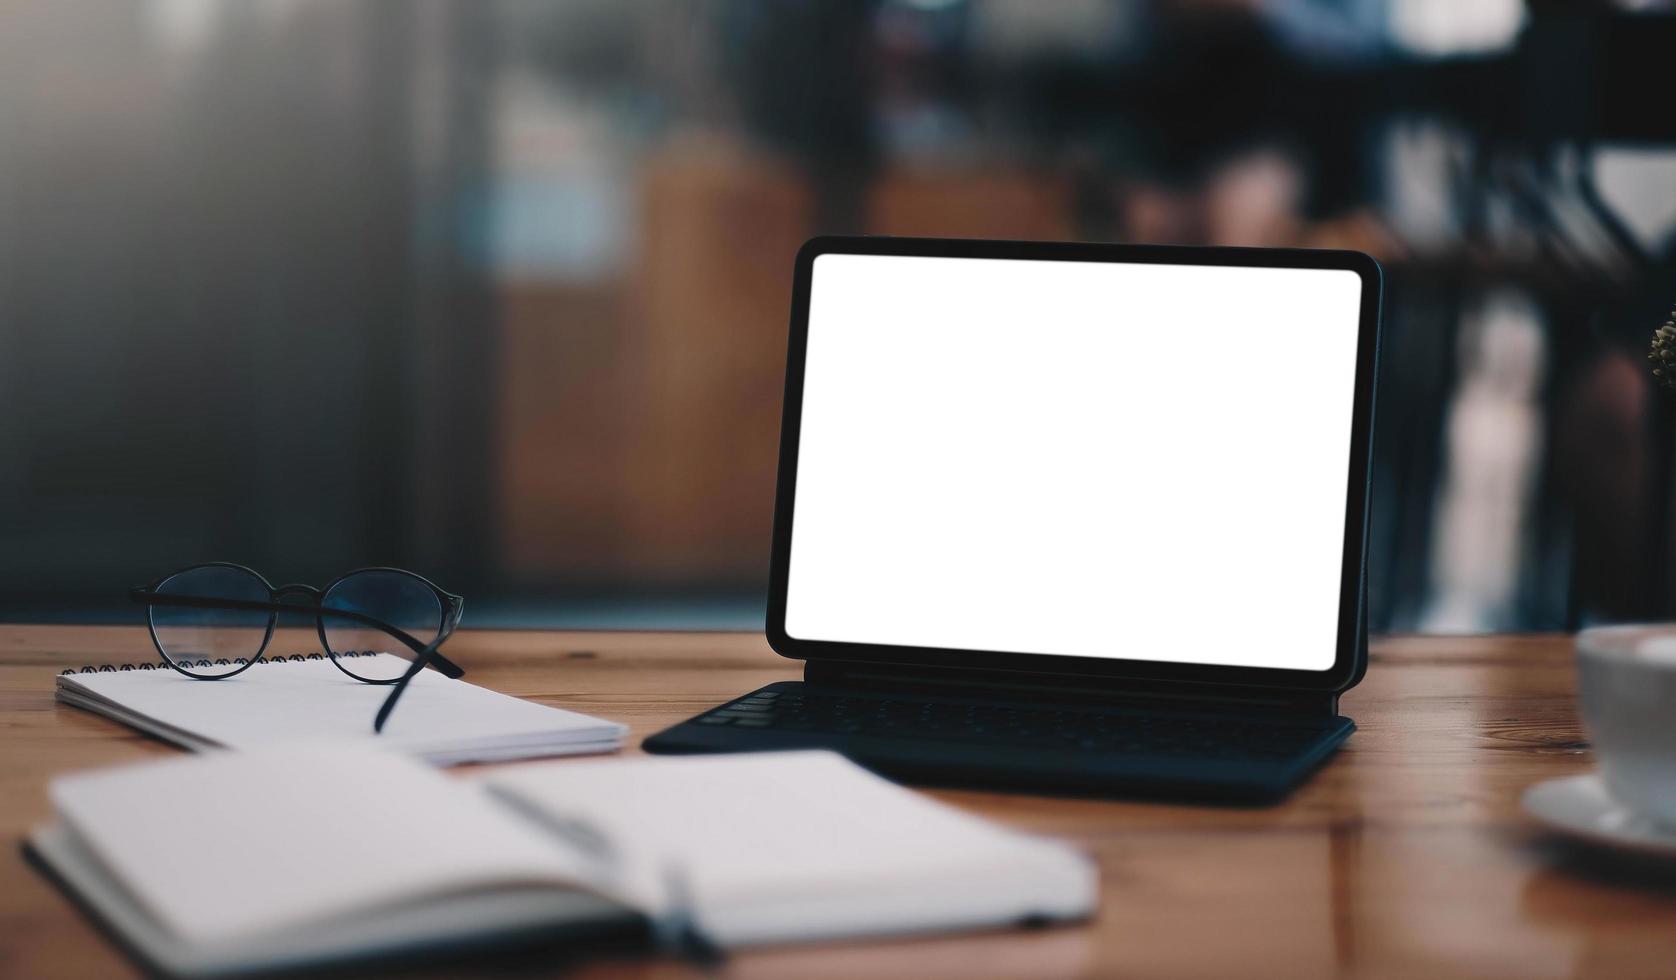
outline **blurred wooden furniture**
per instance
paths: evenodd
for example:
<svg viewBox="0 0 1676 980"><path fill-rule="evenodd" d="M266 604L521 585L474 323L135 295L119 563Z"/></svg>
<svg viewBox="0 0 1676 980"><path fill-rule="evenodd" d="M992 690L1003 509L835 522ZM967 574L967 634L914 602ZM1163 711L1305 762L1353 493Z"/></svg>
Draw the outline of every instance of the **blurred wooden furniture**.
<svg viewBox="0 0 1676 980"><path fill-rule="evenodd" d="M562 579L591 582L700 581L759 588L770 532L794 255L814 230L810 191L794 168L728 143L694 139L644 160L633 187L640 215L623 275L582 282L507 282L500 284L498 548L512 575L532 584Z"/></svg>
<svg viewBox="0 0 1676 980"><path fill-rule="evenodd" d="M1530 782L1584 771L1591 762L1574 711L1569 637L1389 638L1375 643L1368 679L1343 702L1361 727L1341 754L1286 804L1264 810L940 791L941 799L1018 827L1079 841L1098 857L1105 876L1099 917L1086 927L748 952L731 959L723 973L737 977L1415 976L1544 977L1667 975L1676 961L1676 870L1621 865L1563 847L1532 830L1516 811L1517 794ZM774 656L758 635L467 632L452 641L448 650L480 685L629 722L635 738L768 681L797 677L797 665ZM13 841L48 814L46 783L53 773L174 753L174 749L51 700L53 675L68 665L146 659L152 651L137 629L0 626L0 829ZM0 863L0 976L21 977L133 976L138 971L14 851ZM619 954L574 959L526 953L424 966L428 975L563 975L582 978L688 976L681 963ZM196 832L235 847L239 829L205 825Z"/></svg>
<svg viewBox="0 0 1676 980"><path fill-rule="evenodd" d="M882 174L869 190L866 203L866 229L869 234L939 237L1044 240L1074 240L1084 236L1078 234L1072 182L1060 176L1004 169L968 170L938 168L929 170L893 169Z"/></svg>

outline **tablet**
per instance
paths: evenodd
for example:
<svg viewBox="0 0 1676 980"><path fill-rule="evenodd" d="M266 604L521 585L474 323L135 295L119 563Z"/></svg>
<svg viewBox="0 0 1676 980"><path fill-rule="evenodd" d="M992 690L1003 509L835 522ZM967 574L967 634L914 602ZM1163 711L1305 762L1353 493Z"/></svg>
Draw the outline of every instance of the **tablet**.
<svg viewBox="0 0 1676 980"><path fill-rule="evenodd" d="M1365 668L1364 603L1369 471L1381 277L1374 260L1354 252L869 238L819 238L805 245L796 262L766 633L776 652L800 659L963 667L1342 690Z"/></svg>

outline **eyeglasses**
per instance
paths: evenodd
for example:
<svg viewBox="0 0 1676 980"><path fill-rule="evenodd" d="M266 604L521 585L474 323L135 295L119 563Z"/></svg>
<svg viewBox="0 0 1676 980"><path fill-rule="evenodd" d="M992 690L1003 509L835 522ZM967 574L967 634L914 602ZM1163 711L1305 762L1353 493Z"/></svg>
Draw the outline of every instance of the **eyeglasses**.
<svg viewBox="0 0 1676 980"><path fill-rule="evenodd" d="M323 589L297 583L275 587L253 569L233 563L217 562L188 567L129 593L131 598L147 605L150 636L166 664L182 674L198 680L222 680L239 674L265 658L281 611L312 614L321 648L339 669L360 682L394 686L373 721L375 733L381 730L412 677L429 665L450 678L462 677L465 671L436 651L458 626L465 601L411 571L381 567L360 569L341 576Z"/></svg>

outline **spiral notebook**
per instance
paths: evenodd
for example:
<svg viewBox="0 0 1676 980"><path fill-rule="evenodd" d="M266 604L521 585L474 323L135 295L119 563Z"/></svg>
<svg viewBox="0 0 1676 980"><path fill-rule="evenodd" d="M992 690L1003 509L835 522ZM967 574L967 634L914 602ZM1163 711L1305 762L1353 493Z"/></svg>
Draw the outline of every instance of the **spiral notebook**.
<svg viewBox="0 0 1676 980"><path fill-rule="evenodd" d="M1085 917L1094 907L1099 883L1093 862L1064 844L1011 831L887 782L831 752L799 752L556 762L450 778L409 759L370 747L331 744L175 759L54 779L51 790L56 819L29 836L30 853L156 971L189 977L263 971L500 942L695 937L709 948L1043 923Z"/></svg>
<svg viewBox="0 0 1676 980"><path fill-rule="evenodd" d="M390 689L353 680L320 654L259 661L235 676L215 681L192 680L161 664L90 666L58 675L56 700L108 717L190 750L249 749L298 740L335 739L372 742L442 765L615 751L628 731L623 724L506 695L429 670L417 673L381 734L372 732L373 718ZM356 654L396 659L388 653Z"/></svg>

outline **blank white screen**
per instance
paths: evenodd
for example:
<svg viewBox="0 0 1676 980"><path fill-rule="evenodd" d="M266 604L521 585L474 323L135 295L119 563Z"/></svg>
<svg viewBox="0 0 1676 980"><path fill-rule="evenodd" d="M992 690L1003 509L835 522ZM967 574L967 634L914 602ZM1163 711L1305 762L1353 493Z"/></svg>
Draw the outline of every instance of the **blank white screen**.
<svg viewBox="0 0 1676 980"><path fill-rule="evenodd" d="M814 260L786 607L786 632L798 639L1313 670L1330 669L1335 658L1361 280L1351 271L827 254Z"/></svg>

